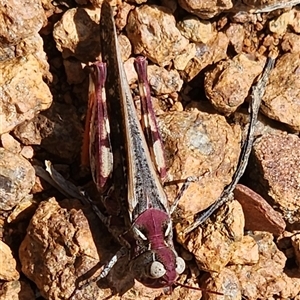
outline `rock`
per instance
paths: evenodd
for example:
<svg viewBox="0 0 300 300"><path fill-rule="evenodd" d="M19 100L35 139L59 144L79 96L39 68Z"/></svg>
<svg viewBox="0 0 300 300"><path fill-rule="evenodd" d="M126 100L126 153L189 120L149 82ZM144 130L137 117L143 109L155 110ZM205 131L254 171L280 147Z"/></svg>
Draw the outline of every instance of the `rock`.
<svg viewBox="0 0 300 300"><path fill-rule="evenodd" d="M189 13L194 14L203 19L208 19L218 15L219 14L224 11L228 10L233 7L233 4L231 0L213 1L208 1L202 0L198 1L192 0L179 0L179 5L184 9L189 12Z"/></svg>
<svg viewBox="0 0 300 300"><path fill-rule="evenodd" d="M46 78L50 81L52 80L52 76L49 71L49 65L47 59L46 54L44 51L44 42L40 35L37 32L35 35L27 36L29 37L23 39L19 44L17 44L15 49L16 57L20 58L24 58L30 54L34 56L36 58L40 65L40 69L39 70L43 75Z"/></svg>
<svg viewBox="0 0 300 300"><path fill-rule="evenodd" d="M5 133L1 135L1 142L4 149L13 153L20 153L21 151L21 147L20 143L16 140L8 133Z"/></svg>
<svg viewBox="0 0 300 300"><path fill-rule="evenodd" d="M10 210L19 203L22 199L28 195L34 183L35 177L35 172L33 168L29 162L24 158L21 155L12 153L0 147L0 196L1 200L0 205L0 210Z"/></svg>
<svg viewBox="0 0 300 300"><path fill-rule="evenodd" d="M17 137L26 145L41 145L45 150L59 158L64 160L64 162L72 162L73 160L80 151L83 137L83 132L81 123L75 110L74 106L65 104L55 103L42 115L40 115L33 119L18 126L14 132ZM63 147L62 143L63 140Z"/></svg>
<svg viewBox="0 0 300 300"><path fill-rule="evenodd" d="M49 125L51 126L45 124L47 124L47 120L44 116L40 115L39 115L34 118L28 121L23 122L21 125L17 126L14 130L14 135L25 145L40 145L43 137L47 136L46 130L43 128L48 127L53 127L53 124Z"/></svg>
<svg viewBox="0 0 300 300"><path fill-rule="evenodd" d="M300 263L300 236L299 232L291 236L291 240L292 244L295 254L296 262L298 266L299 269Z"/></svg>
<svg viewBox="0 0 300 300"><path fill-rule="evenodd" d="M198 43L202 43L206 44L211 40L215 38L217 33L215 26L210 22L209 21L201 20L194 16L189 16L178 22L177 26L183 36L190 40L192 42Z"/></svg>
<svg viewBox="0 0 300 300"><path fill-rule="evenodd" d="M296 33L300 33L300 27L299 23L300 19L300 14L296 9L292 9L278 16L278 18L270 21L269 26L270 31L275 33L279 35L284 34L287 30L288 26L292 28L293 28Z"/></svg>
<svg viewBox="0 0 300 300"><path fill-rule="evenodd" d="M265 7L276 4L279 1L275 0L243 0L243 3L248 6L251 7Z"/></svg>
<svg viewBox="0 0 300 300"><path fill-rule="evenodd" d="M94 266L99 260L99 255L93 237L96 238L97 234L92 237L87 218L86 218L80 206L76 200L59 204L52 198L47 201L41 202L32 219L27 230L27 234L20 247L19 251L19 255L22 266L22 272L37 285L43 297L47 299L68 299L75 288L75 279L82 276ZM90 295L97 299L101 291L97 288L95 284L91 284L88 288ZM77 294L73 299L79 299ZM69 209L65 208L66 204ZM94 233L98 232L95 229ZM101 244L101 238L99 245Z"/></svg>
<svg viewBox="0 0 300 300"><path fill-rule="evenodd" d="M264 58L259 59L250 55L239 54L232 59L233 60L222 61L211 71L206 72L204 86L205 84L205 91L208 98L214 107L220 112L226 115L229 115L235 111L245 100L250 90L254 80L262 72L265 62Z"/></svg>
<svg viewBox="0 0 300 300"><path fill-rule="evenodd" d="M31 192L33 195L36 194L43 192L45 190L50 187L50 184L45 183L40 177L36 176L35 181L35 183L31 191Z"/></svg>
<svg viewBox="0 0 300 300"><path fill-rule="evenodd" d="M235 23L230 23L228 28L226 30L226 34L229 40L230 45L232 45L236 53L239 54L242 52L243 48L243 43L245 36L245 31L243 25Z"/></svg>
<svg viewBox="0 0 300 300"><path fill-rule="evenodd" d="M272 71L264 94L261 109L265 115L272 119L279 121L286 124L294 130L299 131L300 129L300 114L297 113L300 111L300 104L298 100L300 96L300 83L299 79L300 65L300 53L286 53L277 60L275 68Z"/></svg>
<svg viewBox="0 0 300 300"><path fill-rule="evenodd" d="M42 122L40 128L40 132L43 137L41 145L47 152L52 154L61 159L65 163L69 163L73 162L74 158L78 155L81 149L83 134L82 125L75 110L74 106L65 104L55 103L50 109L44 112L44 118L39 118Z"/></svg>
<svg viewBox="0 0 300 300"><path fill-rule="evenodd" d="M293 15L292 11L288 11L288 12L282 14L275 20L271 20L269 24L269 29L270 31L278 34L279 35L285 33L286 29L287 31L287 26L291 23Z"/></svg>
<svg viewBox="0 0 300 300"><path fill-rule="evenodd" d="M288 286L287 276L284 273L286 258L282 252L278 250L273 240L273 235L269 233L259 232L254 232L253 237L258 246L259 252L259 259L257 264L253 265L232 265L228 266L227 268L234 271L243 289L243 296L249 299L266 299L266 297L272 297L275 295L280 295ZM295 282L295 286L298 285L298 293L299 291L299 284ZM295 288L293 292L294 293L297 288ZM292 282L294 280L290 278ZM288 293L289 297L290 293Z"/></svg>
<svg viewBox="0 0 300 300"><path fill-rule="evenodd" d="M229 263L229 265L252 265L257 263L259 259L259 255L258 246L254 238L248 235L244 235L241 241L236 241L234 245L234 251L232 251L231 257Z"/></svg>
<svg viewBox="0 0 300 300"><path fill-rule="evenodd" d="M53 29L53 25L58 18L57 14L61 14L63 10L62 6L58 7L55 2L54 4L51 0L41 0L42 6L44 10L44 12L47 18L47 23L43 25L45 26L40 30L41 35L47 35L51 34Z"/></svg>
<svg viewBox="0 0 300 300"><path fill-rule="evenodd" d="M79 61L86 62L91 62L96 60L100 52L100 37L99 33L100 9L98 8L91 9L87 8L73 8L66 11L59 22L54 25L53 34L57 49L62 52L64 59L72 56L76 57Z"/></svg>
<svg viewBox="0 0 300 300"><path fill-rule="evenodd" d="M175 69L181 71L185 69L188 63L191 59L195 57L196 53L196 44L194 43L189 43L185 51L182 53L176 56L173 61Z"/></svg>
<svg viewBox="0 0 300 300"><path fill-rule="evenodd" d="M295 8L294 7L291 11L293 12L294 16L294 17L289 25L290 25L293 30L297 33L299 34L300 32L300 15L299 11Z"/></svg>
<svg viewBox="0 0 300 300"><path fill-rule="evenodd" d="M204 283L202 287L210 291L216 291L224 295L223 298L226 299L238 300L242 299L241 287L238 279L234 272L229 269L225 268L221 272L217 273L212 272L208 275L203 278ZM205 297L202 299L209 300L218 300L222 296L216 295L212 293L205 293Z"/></svg>
<svg viewBox="0 0 300 300"><path fill-rule="evenodd" d="M255 125L254 135L254 139L258 138L264 135L271 134L279 134L286 129L283 125L271 119L270 119L263 114L259 112L257 122ZM248 108L241 107L233 114L234 122L241 125L244 127L249 125L250 117L249 113ZM244 131L243 134L244 138L246 138L246 131Z"/></svg>
<svg viewBox="0 0 300 300"><path fill-rule="evenodd" d="M146 300L150 300L154 298L161 300L161 297L164 297L164 293L162 292L158 289L154 289L146 287L142 284L136 281L134 287L130 290L124 295L121 297L124 297L125 300L131 300L132 296L132 295L136 295L132 297L136 297L137 294L139 298L139 299ZM166 300L171 300L173 299L172 296L167 296ZM114 296L113 300L118 300L118 298L116 298L121 296ZM180 298L175 298L177 297L173 298L177 300L182 299Z"/></svg>
<svg viewBox="0 0 300 300"><path fill-rule="evenodd" d="M136 8L130 12L128 19L128 23L126 27L127 34L132 44L135 54L140 54L145 56L158 65L163 66L170 64L170 61L183 51L189 43L187 39L183 37L178 29L177 30L175 19L168 9L161 6L150 5L143 5Z"/></svg>
<svg viewBox="0 0 300 300"><path fill-rule="evenodd" d="M18 64L16 58L21 60L28 57L29 55L33 55L39 63L40 67L34 69L34 73L41 73L46 77L51 78L49 71L49 67L47 62L45 53L43 49L43 41L41 37L38 33L47 21L46 15L39 0L31 0L27 1L25 6L20 3L13 3L5 0L2 4L0 14L0 34L1 38L0 57L0 61L8 61L12 60L13 64ZM15 66L15 70L20 67Z"/></svg>
<svg viewBox="0 0 300 300"><path fill-rule="evenodd" d="M190 278L187 283L188 287L183 288L179 286L172 289L172 294L170 295L161 295L155 298L158 300L178 300L182 299L197 300L202 299L201 297L204 293L200 290L194 290L192 289L193 287L199 289L199 284L197 278L195 278L193 282ZM150 296L149 300L154 298L152 298Z"/></svg>
<svg viewBox="0 0 300 300"><path fill-rule="evenodd" d="M51 76L49 72L49 66L46 57L46 55L43 49L43 40L37 32L33 34L22 39L16 44L1 44L0 51L0 61L11 60L17 58L21 59L31 54L39 61L40 65L40 71L47 77L51 80Z"/></svg>
<svg viewBox="0 0 300 300"><path fill-rule="evenodd" d="M42 63L32 55L28 55L27 57L19 58L0 62L0 72L2 75L0 78L0 94L2 95L0 107L0 134L1 134L11 131L12 129L26 120L30 120L39 112L48 108L52 102L52 96L47 85L43 80L43 71L41 70L43 67Z"/></svg>
<svg viewBox="0 0 300 300"><path fill-rule="evenodd" d="M147 0L131 0L131 2L133 2L137 4L141 4L147 2Z"/></svg>
<svg viewBox="0 0 300 300"><path fill-rule="evenodd" d="M29 159L33 158L34 154L34 151L32 147L30 146L24 146L21 151L20 154L27 159Z"/></svg>
<svg viewBox="0 0 300 300"><path fill-rule="evenodd" d="M19 278L19 273L16 268L16 261L13 256L9 246L0 240L0 259L1 263L0 274L0 280L7 281L11 281L18 280Z"/></svg>
<svg viewBox="0 0 300 300"><path fill-rule="evenodd" d="M39 31L47 20L40 0L28 0L25 5L21 2L16 1L4 0L1 5L0 16L0 31L1 41L5 44L16 44L29 36L33 35Z"/></svg>
<svg viewBox="0 0 300 300"><path fill-rule="evenodd" d="M10 214L6 219L7 223L16 223L21 221L22 220L28 220L31 218L35 211L37 207L37 203L34 199L33 201L33 196L30 194L23 198L22 201L15 206Z"/></svg>
<svg viewBox="0 0 300 300"><path fill-rule="evenodd" d="M94 7L101 7L101 6L103 2L102 0L89 0L89 1L92 5ZM118 6L116 5L120 3L116 0L110 0L109 3L110 1L110 5L114 7L114 6Z"/></svg>
<svg viewBox="0 0 300 300"><path fill-rule="evenodd" d="M182 210L182 216L192 216L196 213L205 209L219 197L226 185L230 183L236 165L239 157L240 149L240 127L231 127L223 116L205 113L194 109L193 111L175 112L161 115L157 117L164 144L167 159L168 181L179 181L180 185L188 176L199 176L204 175L199 181L191 183L189 187L184 193L178 205ZM179 189L173 184L166 187L169 199L175 199Z"/></svg>
<svg viewBox="0 0 300 300"><path fill-rule="evenodd" d="M257 22L257 18L256 14L251 13L248 11L243 11L239 10L234 12L233 13L230 18L233 21L231 22L244 24L251 23L255 23Z"/></svg>
<svg viewBox="0 0 300 300"><path fill-rule="evenodd" d="M29 283L24 281L9 281L11 282L6 282L1 285L0 296L0 300L28 300L32 300L36 297Z"/></svg>
<svg viewBox="0 0 300 300"><path fill-rule="evenodd" d="M76 0L74 1L80 5L85 5L89 3L89 0Z"/></svg>
<svg viewBox="0 0 300 300"><path fill-rule="evenodd" d="M229 41L226 35L222 32L218 32L216 38L211 41L207 44L199 43L201 44L196 44L196 54L194 58L189 62L184 70L181 74L185 81L190 81L202 70L206 67L211 64L216 63L221 60L227 58L227 49Z"/></svg>
<svg viewBox="0 0 300 300"><path fill-rule="evenodd" d="M181 89L183 84L183 80L181 79L179 74L176 70L172 70L168 71L165 68L156 66L157 65L150 65L147 69L149 83L151 87L151 91L152 89L156 95L170 94L174 92L182 90Z"/></svg>
<svg viewBox="0 0 300 300"><path fill-rule="evenodd" d="M65 59L64 58L63 63L67 77L67 80L70 85L73 84L79 84L83 82L86 78L86 74L83 70L83 66L81 62L73 58L68 58L70 59Z"/></svg>
<svg viewBox="0 0 300 300"><path fill-rule="evenodd" d="M131 10L134 9L134 6L126 2L122 2L118 7L118 10L117 15L115 21L116 26L119 30L123 30L125 27L127 23L128 15Z"/></svg>
<svg viewBox="0 0 300 300"><path fill-rule="evenodd" d="M120 48L122 60L123 62L128 60L131 55L132 51L131 43L130 42L126 35L121 34L118 36L118 40Z"/></svg>
<svg viewBox="0 0 300 300"><path fill-rule="evenodd" d="M137 83L138 77L136 71L134 67L134 62L135 58L131 57L133 58L129 58L124 64L124 68L129 85L134 84L136 81Z"/></svg>
<svg viewBox="0 0 300 300"><path fill-rule="evenodd" d="M282 278L278 280L278 283L283 287L281 293L282 297L286 299L290 298L291 299L295 299L299 296L300 284L300 280L297 274L299 274L299 270L295 268L294 269L286 270L284 274L283 272Z"/></svg>
<svg viewBox="0 0 300 300"><path fill-rule="evenodd" d="M241 241L243 237L244 223L244 218L242 208L237 201L233 201L222 206L214 218L208 219L202 229L199 227L187 236L182 236L180 226L178 223L176 229L179 231L178 236L178 241L183 244L185 248L193 254L200 269L207 270L216 272L220 272L230 261L235 251L235 243Z"/></svg>
<svg viewBox="0 0 300 300"><path fill-rule="evenodd" d="M276 244L279 250L283 252L287 259L293 259L294 262L295 260L295 255L294 250L292 244L291 237L293 234L292 232L288 231L284 231L276 240ZM290 271L296 266L294 264L288 268Z"/></svg>
<svg viewBox="0 0 300 300"><path fill-rule="evenodd" d="M299 53L300 51L300 35L288 32L283 36L283 40L281 44L282 49L284 52Z"/></svg>
<svg viewBox="0 0 300 300"><path fill-rule="evenodd" d="M253 189L258 191L271 205L275 205L282 213L284 219L288 222L293 223L300 220L299 205L300 194L299 189L300 186L298 173L300 169L299 159L298 158L300 154L300 140L297 135L289 134L283 132L280 134L268 134L256 140L253 146L253 155L249 164L248 170Z"/></svg>
<svg viewBox="0 0 300 300"><path fill-rule="evenodd" d="M267 231L272 233L277 236L281 234L284 230L286 225L280 213L276 211L270 206L266 200L249 188L241 184L237 184L234 193L235 199L239 201L243 208L245 216L245 229L253 231Z"/></svg>

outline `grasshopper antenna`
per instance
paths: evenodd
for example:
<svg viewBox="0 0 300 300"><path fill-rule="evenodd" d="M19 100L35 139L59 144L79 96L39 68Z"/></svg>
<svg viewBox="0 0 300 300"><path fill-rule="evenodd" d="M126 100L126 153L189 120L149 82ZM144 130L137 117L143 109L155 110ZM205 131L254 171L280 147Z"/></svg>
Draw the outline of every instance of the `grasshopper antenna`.
<svg viewBox="0 0 300 300"><path fill-rule="evenodd" d="M208 293L224 296L224 294L219 292L208 290L207 289L194 287L179 283L180 282L175 282L175 285L178 286L189 289L200 291L207 293Z"/></svg>

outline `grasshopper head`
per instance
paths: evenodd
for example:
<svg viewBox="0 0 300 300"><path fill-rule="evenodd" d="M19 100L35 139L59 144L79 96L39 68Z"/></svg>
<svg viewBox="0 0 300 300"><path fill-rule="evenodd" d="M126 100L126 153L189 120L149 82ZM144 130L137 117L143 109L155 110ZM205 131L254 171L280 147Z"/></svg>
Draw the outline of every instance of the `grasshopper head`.
<svg viewBox="0 0 300 300"><path fill-rule="evenodd" d="M131 269L135 274L135 278L146 286L153 288L160 288L172 286L178 275L184 271L185 267L185 263L183 259L176 254L172 239L172 224L168 214L160 210L152 208L144 211L136 220L134 224L134 234L137 241L134 251L134 258L131 264Z"/></svg>

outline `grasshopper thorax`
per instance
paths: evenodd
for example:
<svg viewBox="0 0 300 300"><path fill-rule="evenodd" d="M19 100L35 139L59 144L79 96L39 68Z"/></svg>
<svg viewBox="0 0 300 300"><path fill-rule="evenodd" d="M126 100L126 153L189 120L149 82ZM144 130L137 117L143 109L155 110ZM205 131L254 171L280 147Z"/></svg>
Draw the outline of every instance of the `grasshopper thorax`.
<svg viewBox="0 0 300 300"><path fill-rule="evenodd" d="M134 233L136 243L133 248L133 258L131 262L131 269L135 274L135 278L146 286L153 288L171 287L175 283L176 279L185 269L185 263L183 259L178 256L173 246L172 239L172 224L169 216L166 212L153 208L151 208L144 211L135 221L132 229Z"/></svg>

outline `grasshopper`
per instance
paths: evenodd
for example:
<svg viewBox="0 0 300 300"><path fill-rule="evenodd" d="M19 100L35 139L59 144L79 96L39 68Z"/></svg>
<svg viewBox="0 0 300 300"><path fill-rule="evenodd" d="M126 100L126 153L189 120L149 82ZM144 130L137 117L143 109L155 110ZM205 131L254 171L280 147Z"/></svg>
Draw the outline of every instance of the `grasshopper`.
<svg viewBox="0 0 300 300"><path fill-rule="evenodd" d="M129 255L129 267L135 278L146 286L153 288L166 288L171 289L177 278L185 269L185 262L177 253L174 247L171 216L183 192L191 180L186 180L170 208L162 183L166 175L166 169L163 154L163 148L151 102L150 90L147 79L145 58L136 58L136 68L139 79L139 88L141 96L142 127L137 114L122 63L112 11L108 2L104 1L102 5L100 23L101 29L102 62L93 63L90 77L89 94L89 103L86 126L85 144L89 141L89 149L83 149L83 161L87 161L86 156L88 151L93 180L100 194L110 218L103 214L86 195L79 195L74 192L77 197L84 201L88 200L95 212L123 247L119 250L104 267L98 279L105 278L121 256ZM253 103L251 107L254 116L251 120L255 124L262 91L258 94L256 88ZM197 224L201 223L218 207L226 201L221 199L204 213L202 219ZM250 141L241 159L242 163L240 170L244 168L250 152L252 141ZM115 216L121 217L123 221L121 227L117 225ZM267 73L272 67L272 59L266 66ZM58 175L53 175L54 169L48 171L54 179L58 179ZM253 134L253 127L250 126L249 135ZM235 184L242 174L237 174ZM264 85L268 77L263 76ZM219 295L224 295L217 292L209 292ZM149 148L146 139L151 144ZM65 180L63 184L57 184L64 187ZM88 279L87 284L92 281Z"/></svg>
<svg viewBox="0 0 300 300"><path fill-rule="evenodd" d="M90 151L91 171L99 192L103 194L109 178L116 170L114 158L117 158L117 164L120 169L120 149L124 144L126 178L122 178L127 188L127 199L121 204L127 228L121 236L117 236L120 243L124 245L120 252L116 254L103 270L99 278L105 277L120 256L126 252L126 246L130 251L130 267L136 279L146 286L153 288L171 288L179 274L185 270L185 261L176 253L173 242L172 223L171 215L184 191L195 178L189 178L183 185L171 208L163 188L162 183L166 176L166 169L163 154L163 148L151 102L150 90L147 78L145 58L136 58L135 65L138 75L141 100L141 125L138 118L122 63L112 11L108 2L104 1L102 5L100 22L101 30L102 59L105 63L97 63L93 65L94 71L90 81L90 97L93 103L90 107L92 109L90 127ZM250 142L244 150L248 155L242 153L241 163L237 168L237 175L233 185L229 187L233 189L244 170L252 146L253 126L249 128L248 137ZM251 107L254 112L252 123L255 124L260 102L262 95L255 96ZM215 206L226 201L222 199L205 212L202 222L215 210ZM114 132L121 132L117 141L110 137L111 127L114 127ZM266 72L271 68L273 62L268 61ZM224 295L217 292L210 292L215 294ZM148 148L146 139L151 146ZM116 113L112 119L112 113ZM107 84L105 84L107 74Z"/></svg>
<svg viewBox="0 0 300 300"><path fill-rule="evenodd" d="M122 235L116 237L124 246L120 252L114 256L101 273L100 278L105 277L119 257L126 252L126 246L130 251L130 267L136 279L146 286L154 288L171 287L179 274L185 270L185 262L176 252L173 243L172 221L168 201L159 177L164 178L166 173L161 140L157 127L151 102L150 91L147 81L146 68L146 61L142 58L136 59L136 67L139 78L139 89L141 94L143 131L134 104L121 59L111 6L104 0L101 11L101 31L102 61L92 65L93 70L90 78L89 95L90 122L88 119L90 145L89 150L90 162L93 179L98 189L101 194L108 189L104 201L108 207L112 190L107 188L111 178L120 166L120 140L124 144L127 196L125 203L120 203L127 228ZM120 131L119 140L115 141L115 136L110 137L111 133ZM146 141L145 134L153 146L149 149ZM156 160L156 167L154 166L151 156Z"/></svg>

